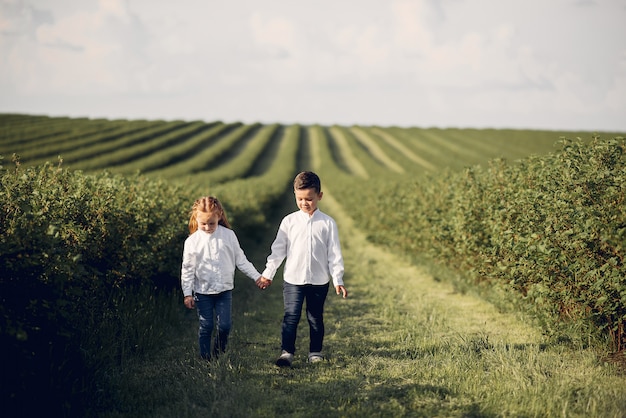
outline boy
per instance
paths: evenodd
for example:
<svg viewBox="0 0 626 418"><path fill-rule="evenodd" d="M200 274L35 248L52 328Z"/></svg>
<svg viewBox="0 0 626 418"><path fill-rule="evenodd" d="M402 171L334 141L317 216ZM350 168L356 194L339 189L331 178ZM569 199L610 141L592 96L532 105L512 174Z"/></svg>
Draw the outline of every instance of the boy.
<svg viewBox="0 0 626 418"><path fill-rule="evenodd" d="M262 289L270 285L281 263L286 259L283 277L284 316L282 325L281 344L282 352L275 364L280 367L290 367L294 357L297 326L300 320L302 307L305 301L310 333L309 362L318 362L323 360L322 349L324 334L323 309L329 286L329 277L332 277L336 293L346 299L348 293L343 283L344 268L337 227L334 219L319 210L316 206L323 196L320 179L314 172L299 172L294 181L294 192L297 206L300 210L285 216L281 222L263 273L257 285Z"/></svg>

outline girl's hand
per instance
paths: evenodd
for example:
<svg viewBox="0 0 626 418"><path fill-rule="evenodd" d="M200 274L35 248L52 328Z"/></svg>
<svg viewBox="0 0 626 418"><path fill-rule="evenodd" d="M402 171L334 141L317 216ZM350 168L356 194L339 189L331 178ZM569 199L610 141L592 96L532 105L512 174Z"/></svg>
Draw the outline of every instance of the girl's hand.
<svg viewBox="0 0 626 418"><path fill-rule="evenodd" d="M184 299L184 305L189 309L193 309L195 306L195 304L193 296L186 296Z"/></svg>
<svg viewBox="0 0 626 418"><path fill-rule="evenodd" d="M335 286L336 294L338 295L342 295L343 298L347 298L348 297L348 293L346 288L342 285L338 285L340 286Z"/></svg>
<svg viewBox="0 0 626 418"><path fill-rule="evenodd" d="M262 276L256 281L257 288L258 287L260 288L258 289L264 290L272 284L272 280L270 280Z"/></svg>

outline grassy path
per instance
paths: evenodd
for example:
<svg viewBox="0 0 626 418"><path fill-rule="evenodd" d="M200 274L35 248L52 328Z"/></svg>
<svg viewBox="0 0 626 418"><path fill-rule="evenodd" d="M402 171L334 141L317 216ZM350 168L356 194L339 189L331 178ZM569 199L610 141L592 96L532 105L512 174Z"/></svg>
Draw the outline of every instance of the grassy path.
<svg viewBox="0 0 626 418"><path fill-rule="evenodd" d="M476 297L456 293L451 285L438 282L422 270L389 252L367 242L365 236L356 227L334 198L326 191L323 202L345 232L342 237L350 257L348 261L365 263L371 272L371 281L361 284L361 279L356 282L357 290L376 298L376 292L380 293L379 298L390 299L390 305L397 307L408 315L422 313L424 305L428 305L430 310L435 310L442 323L441 335L453 333L465 334L466 336L477 335L504 341L510 344L540 344L541 337L538 331L510 315L498 313L494 306ZM352 269L360 269L364 266L354 265Z"/></svg>
<svg viewBox="0 0 626 418"><path fill-rule="evenodd" d="M238 277L234 297L234 325L228 354L211 364L198 360L196 338L197 320L195 312L181 309L180 326L164 339L164 348L146 358L138 359L112 378L103 417L201 417L300 416L304 417L421 416L512 416L621 417L626 409L626 381L598 362L592 351L561 345L545 345L538 331L515 316L498 313L493 306L475 297L455 293L450 285L437 282L420 270L395 256L368 243L327 189L320 207L335 217L339 224L346 263L346 284L351 294L345 301L331 293L327 303L325 353L328 361L313 366L305 362L309 328L304 320L299 329L299 349L292 369L279 369L272 364L279 352L282 311L282 281L278 275L275 284L266 291L259 291L248 278ZM261 269L273 236L268 236L264 243L255 248L245 247L250 259ZM294 202L286 201L282 213L293 210Z"/></svg>

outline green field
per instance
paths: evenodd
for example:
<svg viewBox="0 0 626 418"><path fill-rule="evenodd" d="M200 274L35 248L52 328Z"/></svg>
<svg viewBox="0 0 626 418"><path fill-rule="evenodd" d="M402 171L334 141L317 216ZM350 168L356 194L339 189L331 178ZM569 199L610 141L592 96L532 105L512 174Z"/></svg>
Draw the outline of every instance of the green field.
<svg viewBox="0 0 626 418"><path fill-rule="evenodd" d="M112 172L133 174L137 171L170 179L179 179L199 173L211 177L216 170L226 169L231 165L248 169L239 169L238 179L261 174L253 165L271 164L271 152L283 138L288 126L213 122L78 119L6 114L0 116L0 152L6 159L14 153L19 154L23 165L39 165L47 161L57 164L59 155L67 168L93 172L106 169ZM368 126L323 126L326 135L330 135L333 158L340 167L351 174L364 176L357 166L371 166L396 174L416 175L448 168L457 169L476 164L486 163L490 159L502 157L512 160L554 151L556 143L560 137L591 139L591 132L497 130L491 129L430 129ZM217 182L233 178L216 176ZM607 137L616 137L619 133L606 133ZM306 138L307 133L304 128L299 135Z"/></svg>
<svg viewBox="0 0 626 418"><path fill-rule="evenodd" d="M1 312L2 345L9 347L2 380L3 405L16 416L52 411L68 416L481 416L568 416L621 417L626 409L624 366L626 307L626 174L624 133L398 127L255 124L189 121L105 120L0 114L0 151L2 170ZM272 363L278 353L282 310L281 279L263 293L243 276L236 277L233 336L226 356L211 364L197 359L195 312L185 311L177 282L188 211L195 198L209 193L220 198L249 258L261 271L280 218L295 209L290 184L297 171L314 170L320 175L325 196L319 206L338 221L346 265L347 301L328 295L326 361L320 365L306 365L301 349L291 370L277 369ZM299 327L299 347L307 346L306 320ZM32 393L44 393L41 403L28 402Z"/></svg>

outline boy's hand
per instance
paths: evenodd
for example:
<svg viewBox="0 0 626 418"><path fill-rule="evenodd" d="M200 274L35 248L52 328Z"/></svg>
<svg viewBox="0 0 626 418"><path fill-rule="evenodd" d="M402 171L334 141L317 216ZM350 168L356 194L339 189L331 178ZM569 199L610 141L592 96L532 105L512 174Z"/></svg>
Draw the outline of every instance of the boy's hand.
<svg viewBox="0 0 626 418"><path fill-rule="evenodd" d="M258 279L257 278L256 284L259 289L264 290L272 284L272 280L270 280L262 276Z"/></svg>
<svg viewBox="0 0 626 418"><path fill-rule="evenodd" d="M189 309L193 309L195 306L195 304L193 296L188 296L184 297L184 305Z"/></svg>
<svg viewBox="0 0 626 418"><path fill-rule="evenodd" d="M339 295L341 294L343 298L347 298L348 297L348 293L346 288L342 285L337 285L339 286L335 286L336 294Z"/></svg>

